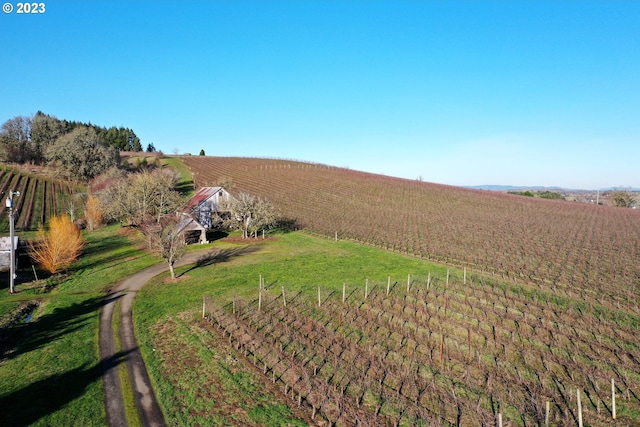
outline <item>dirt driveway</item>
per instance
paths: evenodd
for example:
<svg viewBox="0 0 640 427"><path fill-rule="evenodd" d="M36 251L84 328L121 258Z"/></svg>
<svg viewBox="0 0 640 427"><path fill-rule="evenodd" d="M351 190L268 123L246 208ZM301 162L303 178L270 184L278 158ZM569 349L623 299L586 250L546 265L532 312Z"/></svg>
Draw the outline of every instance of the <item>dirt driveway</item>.
<svg viewBox="0 0 640 427"><path fill-rule="evenodd" d="M125 414L123 396L117 365L106 362L119 357L124 358L133 386L136 404L143 425L150 427L156 427L165 426L164 417L157 403L137 342L134 332L132 318L132 309L133 301L139 289L155 276L169 269L166 261L147 268L125 279L113 290L106 297L100 315L99 343L101 360L103 361L103 381L105 393L105 403L108 426L113 427L128 426ZM117 301L121 301L120 308L120 333L121 349L117 353L112 320ZM196 263L200 258L207 255L208 251L189 252L175 264L179 266Z"/></svg>

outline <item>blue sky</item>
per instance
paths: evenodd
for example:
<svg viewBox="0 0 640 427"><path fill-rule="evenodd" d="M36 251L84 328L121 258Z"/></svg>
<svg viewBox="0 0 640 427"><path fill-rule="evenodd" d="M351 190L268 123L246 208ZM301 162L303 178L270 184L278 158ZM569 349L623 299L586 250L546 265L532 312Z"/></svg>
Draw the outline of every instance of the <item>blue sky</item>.
<svg viewBox="0 0 640 427"><path fill-rule="evenodd" d="M20 15L15 12L0 15L0 121L41 111L59 118L134 128L145 147L149 142L164 151L198 154L201 148L209 155L290 158L451 185L505 184L558 186L591 189L613 186L640 187L640 1L392 1L288 1L45 1L45 14Z"/></svg>

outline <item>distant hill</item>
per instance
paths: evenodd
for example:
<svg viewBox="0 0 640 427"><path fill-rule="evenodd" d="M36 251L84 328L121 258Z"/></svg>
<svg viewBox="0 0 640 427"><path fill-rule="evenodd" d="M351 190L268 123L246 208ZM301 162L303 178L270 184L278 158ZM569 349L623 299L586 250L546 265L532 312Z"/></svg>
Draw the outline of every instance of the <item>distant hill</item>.
<svg viewBox="0 0 640 427"><path fill-rule="evenodd" d="M640 188L609 187L597 189L571 189L553 186L552 187L542 186L523 186L501 185L479 185L475 186L465 186L465 188L481 190L498 191L506 192L509 191L554 191L577 192L586 191L590 192L601 191L626 190L636 192L640 192Z"/></svg>
<svg viewBox="0 0 640 427"><path fill-rule="evenodd" d="M465 186L465 188L481 190L498 191L528 191L561 191L565 189L558 187L531 186L523 186L501 185L478 185L476 186Z"/></svg>
<svg viewBox="0 0 640 427"><path fill-rule="evenodd" d="M539 284L593 289L622 303L628 301L628 290L635 286L632 278L640 277L640 265L637 261L638 251L640 211L636 210L519 196L501 192L476 190L384 176L324 165L282 160L220 157L185 156L181 159L191 169L196 187L222 185L232 193L246 192L268 199L278 207L283 215L305 230L331 238L349 239L404 254L467 267L474 270Z"/></svg>

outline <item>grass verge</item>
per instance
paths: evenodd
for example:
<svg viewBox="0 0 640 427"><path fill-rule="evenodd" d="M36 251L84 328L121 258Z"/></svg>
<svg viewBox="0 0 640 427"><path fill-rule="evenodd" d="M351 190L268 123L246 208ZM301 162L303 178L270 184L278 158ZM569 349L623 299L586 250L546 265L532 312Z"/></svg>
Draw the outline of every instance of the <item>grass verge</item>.
<svg viewBox="0 0 640 427"><path fill-rule="evenodd" d="M106 290L123 278L159 261L137 248L134 237L123 234L117 226L110 226L86 235L87 245L81 258L50 292L36 286L18 285L16 295L0 293L0 305L9 305L38 299L41 303L29 323L20 322L1 331L10 339L12 345L0 357L0 425L69 426L101 426L106 424L98 343L99 313Z"/></svg>

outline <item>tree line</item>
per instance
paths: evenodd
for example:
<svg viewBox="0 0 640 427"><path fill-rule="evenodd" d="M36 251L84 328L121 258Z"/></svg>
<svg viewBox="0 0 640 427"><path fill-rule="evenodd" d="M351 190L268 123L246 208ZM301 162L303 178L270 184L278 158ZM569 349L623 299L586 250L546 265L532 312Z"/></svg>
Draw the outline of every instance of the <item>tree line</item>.
<svg viewBox="0 0 640 427"><path fill-rule="evenodd" d="M119 164L119 151L142 151L141 141L132 129L121 127L106 128L89 123L61 120L53 116L39 112L32 116L18 116L8 120L0 126L0 160L11 163L43 165L54 166L62 177L88 180ZM155 147L150 143L147 150L155 152Z"/></svg>

